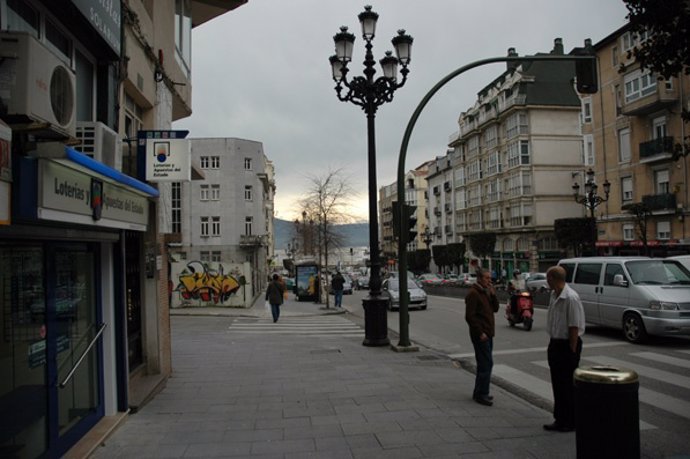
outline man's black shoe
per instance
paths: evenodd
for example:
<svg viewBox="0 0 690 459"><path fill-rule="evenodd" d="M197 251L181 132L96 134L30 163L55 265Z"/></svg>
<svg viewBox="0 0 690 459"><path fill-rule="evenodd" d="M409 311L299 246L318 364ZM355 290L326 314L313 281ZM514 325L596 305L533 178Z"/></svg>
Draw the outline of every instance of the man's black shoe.
<svg viewBox="0 0 690 459"><path fill-rule="evenodd" d="M554 423L548 424L543 425L544 430L550 431L565 432L571 432L575 430L575 427L562 425L555 422Z"/></svg>
<svg viewBox="0 0 690 459"><path fill-rule="evenodd" d="M489 398L477 397L472 398L478 403L485 406L491 406L494 404L493 403Z"/></svg>

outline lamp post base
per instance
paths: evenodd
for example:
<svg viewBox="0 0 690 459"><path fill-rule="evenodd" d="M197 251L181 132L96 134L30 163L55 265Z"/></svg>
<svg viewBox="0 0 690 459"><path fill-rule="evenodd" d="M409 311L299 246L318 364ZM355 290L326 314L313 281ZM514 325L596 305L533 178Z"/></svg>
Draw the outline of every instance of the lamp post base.
<svg viewBox="0 0 690 459"><path fill-rule="evenodd" d="M386 346L390 345L390 341L387 335L387 299L381 296L375 297L369 296L363 299L363 306L365 313L365 338L362 344L365 346L375 347L376 346Z"/></svg>

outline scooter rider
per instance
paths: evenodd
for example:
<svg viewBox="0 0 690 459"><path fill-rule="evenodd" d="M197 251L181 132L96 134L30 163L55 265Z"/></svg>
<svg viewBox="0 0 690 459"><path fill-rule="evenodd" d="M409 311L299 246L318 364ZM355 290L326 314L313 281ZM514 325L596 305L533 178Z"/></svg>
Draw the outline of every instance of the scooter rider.
<svg viewBox="0 0 690 459"><path fill-rule="evenodd" d="M521 272L517 269L513 271L513 278L509 281L508 286L508 291L511 295L510 301L513 314L517 314L516 307L516 303L517 303L515 295L524 290L525 290L525 280L520 276Z"/></svg>

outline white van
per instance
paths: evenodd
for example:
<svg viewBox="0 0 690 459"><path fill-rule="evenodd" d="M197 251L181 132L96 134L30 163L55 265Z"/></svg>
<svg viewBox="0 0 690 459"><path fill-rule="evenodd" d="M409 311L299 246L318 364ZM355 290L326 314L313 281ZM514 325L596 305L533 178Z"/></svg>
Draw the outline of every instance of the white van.
<svg viewBox="0 0 690 459"><path fill-rule="evenodd" d="M627 340L636 343L644 341L647 335L690 335L690 271L676 260L644 257L587 257L560 260L558 264L567 270L566 281L579 295L583 304L587 323L622 329Z"/></svg>

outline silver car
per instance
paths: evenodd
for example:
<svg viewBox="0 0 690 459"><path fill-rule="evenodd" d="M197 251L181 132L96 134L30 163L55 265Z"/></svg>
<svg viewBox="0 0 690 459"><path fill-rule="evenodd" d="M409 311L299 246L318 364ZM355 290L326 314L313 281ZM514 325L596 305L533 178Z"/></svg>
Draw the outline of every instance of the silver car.
<svg viewBox="0 0 690 459"><path fill-rule="evenodd" d="M382 285L382 294L388 297L388 304L387 306L390 311L398 310L400 306L400 293L399 278L387 278ZM423 310L427 310L427 293L413 280L408 280L407 285L409 297L408 308L418 308Z"/></svg>

